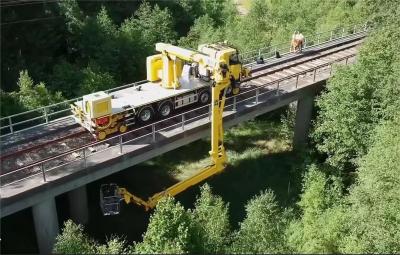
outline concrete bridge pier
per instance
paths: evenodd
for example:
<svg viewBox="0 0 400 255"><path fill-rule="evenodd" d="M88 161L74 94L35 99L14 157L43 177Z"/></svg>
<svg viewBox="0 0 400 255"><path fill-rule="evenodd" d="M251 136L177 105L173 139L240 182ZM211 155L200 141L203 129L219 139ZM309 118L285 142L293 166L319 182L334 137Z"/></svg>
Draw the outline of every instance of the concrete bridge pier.
<svg viewBox="0 0 400 255"><path fill-rule="evenodd" d="M72 220L76 223L82 224L86 224L88 222L89 216L88 209L87 194L86 185L85 185L71 191L68 193L68 197L70 208L70 215Z"/></svg>
<svg viewBox="0 0 400 255"><path fill-rule="evenodd" d="M59 231L59 227L56 207L55 198L51 197L33 206L32 207L32 212L36 234L37 242L40 254L48 254L52 253L53 246L57 235Z"/></svg>
<svg viewBox="0 0 400 255"><path fill-rule="evenodd" d="M298 150L302 148L306 145L309 133L311 123L312 113L314 105L314 101L315 93L310 93L297 101L297 110L296 114L294 131L293 142L293 149Z"/></svg>

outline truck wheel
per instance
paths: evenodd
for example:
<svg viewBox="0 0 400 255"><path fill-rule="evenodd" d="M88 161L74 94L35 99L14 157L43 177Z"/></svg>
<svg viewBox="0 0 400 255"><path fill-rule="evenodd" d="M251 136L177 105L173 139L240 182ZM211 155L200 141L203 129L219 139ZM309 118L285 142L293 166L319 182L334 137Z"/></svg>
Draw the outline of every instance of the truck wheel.
<svg viewBox="0 0 400 255"><path fill-rule="evenodd" d="M200 104L208 104L211 100L211 96L209 91L208 90L204 90L199 93L199 100Z"/></svg>
<svg viewBox="0 0 400 255"><path fill-rule="evenodd" d="M167 117L171 114L173 110L173 106L171 102L170 101L166 101L162 103L161 104L158 109L158 114L163 118Z"/></svg>
<svg viewBox="0 0 400 255"><path fill-rule="evenodd" d="M106 137L106 133L103 131L99 131L97 135L97 139L100 140L104 140Z"/></svg>
<svg viewBox="0 0 400 255"><path fill-rule="evenodd" d="M138 116L138 120L142 123L146 123L152 120L153 118L154 113L152 108L149 106L145 106L139 111Z"/></svg>
<svg viewBox="0 0 400 255"><path fill-rule="evenodd" d="M122 124L119 128L119 132L121 133L125 133L127 131L128 127L124 124Z"/></svg>

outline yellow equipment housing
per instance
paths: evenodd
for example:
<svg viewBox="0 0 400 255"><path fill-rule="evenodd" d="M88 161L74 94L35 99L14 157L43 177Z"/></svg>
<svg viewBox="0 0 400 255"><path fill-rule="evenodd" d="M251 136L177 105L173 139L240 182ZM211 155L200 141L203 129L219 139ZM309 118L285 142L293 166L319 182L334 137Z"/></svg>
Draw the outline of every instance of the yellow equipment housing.
<svg viewBox="0 0 400 255"><path fill-rule="evenodd" d="M228 78L235 81L239 80L242 74L242 64L240 63L237 50L223 43L209 44L203 44L198 46L198 51L191 50L164 43L156 43L156 50L162 54L159 54L147 57L147 80L154 82L161 81L161 86L168 89L178 89L180 86L179 79L182 73L183 65L188 62L195 66L202 77L213 79L212 75L215 65L222 62L227 64L230 74Z"/></svg>
<svg viewBox="0 0 400 255"><path fill-rule="evenodd" d="M102 91L91 94L83 96L83 108L82 106L83 111L86 115L88 118L93 119L100 117L107 116L112 114L111 97L111 96Z"/></svg>

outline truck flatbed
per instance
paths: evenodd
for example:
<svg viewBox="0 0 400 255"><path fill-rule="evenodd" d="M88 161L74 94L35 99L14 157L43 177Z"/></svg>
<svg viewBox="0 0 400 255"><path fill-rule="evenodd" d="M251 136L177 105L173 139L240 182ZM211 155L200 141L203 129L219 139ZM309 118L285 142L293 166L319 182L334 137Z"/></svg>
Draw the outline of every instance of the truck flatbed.
<svg viewBox="0 0 400 255"><path fill-rule="evenodd" d="M133 87L123 89L110 93L112 97L111 102L112 109L112 113L115 114L125 111L128 109L134 109L170 98L185 94L195 90L208 87L210 84L204 81L197 79L190 79L190 81L181 83L181 87L177 89L168 89L161 87L161 82L149 82ZM83 101L81 100L74 103L75 105L81 107L83 110Z"/></svg>

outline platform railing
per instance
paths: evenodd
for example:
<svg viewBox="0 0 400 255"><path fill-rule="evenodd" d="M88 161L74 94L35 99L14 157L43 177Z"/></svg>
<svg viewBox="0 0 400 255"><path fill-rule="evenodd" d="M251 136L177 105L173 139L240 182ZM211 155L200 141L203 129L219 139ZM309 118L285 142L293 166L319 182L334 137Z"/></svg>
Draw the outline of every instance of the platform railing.
<svg viewBox="0 0 400 255"><path fill-rule="evenodd" d="M82 100L82 97L72 99L68 100L36 109L0 118L0 137L8 136L22 131L27 130L41 126L45 126L51 123L62 122L64 118L68 118L71 114L70 104L74 102ZM365 24L354 25L327 31L305 36L305 49L311 47L326 43L337 39L341 39L355 34L369 31L373 26L369 25ZM257 50L250 51L240 54L243 62L248 64L251 68L253 62L260 56L264 58L264 60L275 57L276 52L280 52L280 55L283 56L290 53L290 42L285 42L283 43L261 48ZM105 91L109 93L126 88L138 86L148 81L145 80L127 84L107 90Z"/></svg>
<svg viewBox="0 0 400 255"><path fill-rule="evenodd" d="M35 163L25 166L4 174L0 174L0 183L2 183L2 187L8 186L38 175L42 175L42 182L48 182L51 177L50 172L59 169L63 166L70 165L76 162L81 165L76 166L77 171L84 169L91 163L90 158L98 154L106 151L113 150L122 155L130 151L125 145L143 147L161 140L158 137L161 132L175 132L181 130L185 130L194 126L198 126L200 123L205 124L210 123L211 119L211 105L206 105L200 107L129 131L110 138L61 153L59 155L50 157ZM288 81L292 81L295 89L297 89L301 81L305 79L310 83L310 79L315 82L327 79L332 73L334 65L339 63L346 65L349 63L349 59L355 58L355 53L351 55L323 64L308 69L303 71L265 84L242 92L238 95L227 98L227 102L224 110L224 116L234 113L241 113L240 107L247 109L267 100L281 96L284 92L283 87L289 85ZM96 148L100 149L91 153L91 148ZM67 158L72 160L65 161Z"/></svg>

